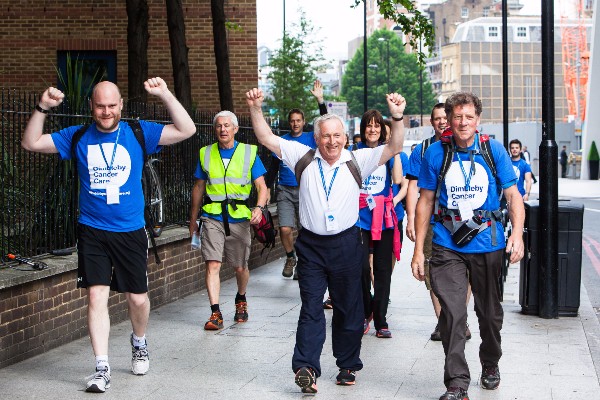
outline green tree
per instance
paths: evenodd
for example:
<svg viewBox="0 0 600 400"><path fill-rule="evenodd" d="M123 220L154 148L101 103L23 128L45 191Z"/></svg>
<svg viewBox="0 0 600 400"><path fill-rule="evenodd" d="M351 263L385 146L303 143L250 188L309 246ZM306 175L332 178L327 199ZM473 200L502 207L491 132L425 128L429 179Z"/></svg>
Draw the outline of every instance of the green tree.
<svg viewBox="0 0 600 400"><path fill-rule="evenodd" d="M420 64L424 64L425 59L427 56L422 49L433 49L435 45L435 33L434 28L427 15L422 14L416 7L416 2L412 0L377 0L377 4L380 13L384 18L395 22L400 29L406 36L409 44L412 48L417 50L416 55ZM354 0L354 7L367 0ZM418 45L422 39L423 48Z"/></svg>
<svg viewBox="0 0 600 400"><path fill-rule="evenodd" d="M385 29L375 31L368 39L368 68L367 72L368 84L367 97L369 109L377 109L385 115L388 109L385 97L386 93L395 92L401 93L407 100L406 114L420 114L421 80L422 76L422 83L423 112L426 116L436 101L432 86L417 59L416 55L406 53L402 42L394 32ZM361 46L347 65L342 80L342 95L348 103L349 113L355 116L360 116L363 112L363 92L364 88L363 73L363 47ZM388 45L389 47L389 65L388 62ZM388 64L389 66L389 82L388 79Z"/></svg>
<svg viewBox="0 0 600 400"><path fill-rule="evenodd" d="M266 99L267 106L275 111L275 115L281 119L285 119L289 110L293 108L299 108L304 111L306 120L310 121L318 115L317 105L314 97L310 92L318 71L322 66L324 59L321 46L311 38L314 28L306 19L304 12L299 10L300 18L298 24L292 25L292 30L283 37L281 47L276 51L268 64L273 70L267 75L272 84L271 98Z"/></svg>

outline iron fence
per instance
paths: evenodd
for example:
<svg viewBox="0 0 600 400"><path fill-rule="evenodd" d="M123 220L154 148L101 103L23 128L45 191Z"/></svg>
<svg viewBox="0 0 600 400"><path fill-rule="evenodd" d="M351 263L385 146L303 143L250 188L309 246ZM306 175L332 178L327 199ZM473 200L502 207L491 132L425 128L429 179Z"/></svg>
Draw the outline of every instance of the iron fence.
<svg viewBox="0 0 600 400"><path fill-rule="evenodd" d="M22 133L32 111L39 100L38 95L0 88L0 121L1 125L0 148L2 155L0 174L1 183L0 202L2 209L0 221L1 225L0 251L2 255L12 253L27 256L41 255L55 249L61 249L75 246L78 209L78 183L74 162L61 160L57 154L43 154L24 151L20 144ZM161 160L156 164L163 188L165 222L167 226L188 225L191 191L194 181L193 175L197 165L199 148L216 141L212 124L215 112L196 111L192 116L197 128L196 134L184 142L164 147L159 153L147 156ZM47 116L43 133L50 133L72 125L80 125L91 121L89 109L86 105L81 110L71 110L67 104L63 104ZM130 103L123 109L122 120L130 120L136 118L167 124L170 120L167 110L159 104ZM248 116L238 116L240 127L235 140L246 143L257 144ZM270 151L259 145L259 156L268 169L271 161ZM254 204L256 197L254 188L248 204Z"/></svg>

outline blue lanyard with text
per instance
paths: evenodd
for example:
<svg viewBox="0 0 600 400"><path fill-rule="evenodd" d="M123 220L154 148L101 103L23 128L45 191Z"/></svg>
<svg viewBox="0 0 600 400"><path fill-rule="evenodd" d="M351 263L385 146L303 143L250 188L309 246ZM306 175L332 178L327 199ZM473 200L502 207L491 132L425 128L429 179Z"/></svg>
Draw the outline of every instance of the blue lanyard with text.
<svg viewBox="0 0 600 400"><path fill-rule="evenodd" d="M102 142L99 147L100 147L101 153L104 160L108 169L108 171L112 171L114 161L118 143L120 134L120 123L119 125L119 129L118 129L113 149L110 165L109 165L104 152Z"/></svg>
<svg viewBox="0 0 600 400"><path fill-rule="evenodd" d="M331 191L333 183L336 177L337 173L339 169L339 166L335 168L333 176L330 182L329 189L326 188L325 178L324 175L320 158L317 158L317 160L322 180L322 185L324 189L326 196L327 203L328 201L329 195Z"/></svg>
<svg viewBox="0 0 600 400"><path fill-rule="evenodd" d="M468 150L468 152L471 164L471 166L468 176L464 168L460 154L456 151L460 168L465 179L465 190L469 190L470 186L470 182L475 170L474 159L474 154L477 150L478 135L475 135L475 149L471 150ZM457 148L455 143L455 145L455 151Z"/></svg>

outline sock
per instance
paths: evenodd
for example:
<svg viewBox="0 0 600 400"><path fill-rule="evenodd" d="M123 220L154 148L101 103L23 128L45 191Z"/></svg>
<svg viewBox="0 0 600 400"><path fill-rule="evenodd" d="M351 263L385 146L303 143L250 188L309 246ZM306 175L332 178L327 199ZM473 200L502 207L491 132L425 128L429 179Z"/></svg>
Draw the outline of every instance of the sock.
<svg viewBox="0 0 600 400"><path fill-rule="evenodd" d="M236 303L241 301L246 302L246 294L242 295L238 293L237 292L235 299L235 301Z"/></svg>
<svg viewBox="0 0 600 400"><path fill-rule="evenodd" d="M291 252L287 252L286 254L288 258L292 257L295 258L295 252L293 249Z"/></svg>
<svg viewBox="0 0 600 400"><path fill-rule="evenodd" d="M213 304L215 305L211 305L211 312L220 312L219 304Z"/></svg>
<svg viewBox="0 0 600 400"><path fill-rule="evenodd" d="M110 368L108 362L108 355L101 355L95 357L96 359L96 370L101 370L107 368L110 372Z"/></svg>
<svg viewBox="0 0 600 400"><path fill-rule="evenodd" d="M145 347L146 345L146 336L140 337L136 336L134 332L132 336L133 338L133 346L137 348Z"/></svg>

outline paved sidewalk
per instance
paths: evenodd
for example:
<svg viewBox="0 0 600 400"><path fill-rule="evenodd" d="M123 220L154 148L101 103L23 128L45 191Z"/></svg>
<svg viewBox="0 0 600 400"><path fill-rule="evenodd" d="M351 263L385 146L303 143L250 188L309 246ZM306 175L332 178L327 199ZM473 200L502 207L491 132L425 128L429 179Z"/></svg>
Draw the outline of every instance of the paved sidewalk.
<svg viewBox="0 0 600 400"><path fill-rule="evenodd" d="M225 329L219 332L208 332L201 329L210 313L206 290L152 311L148 335L152 367L148 375L140 377L130 374L129 322L111 327L110 358L112 372L112 387L102 395L83 393L86 376L93 371L94 359L88 339L81 339L25 361L0 370L0 393L4 399L65 399L101 397L107 399L296 399L305 397L294 383L291 362L300 303L297 282L281 277L282 259L252 271L248 293L250 320L244 324L233 323L235 280L223 281L221 302L225 320ZM474 338L466 344L466 355L471 368L472 382L469 394L471 399L524 399L531 400L600 399L600 326L582 284L579 316L548 320L521 314L518 299L519 265L512 265L505 286L504 306L505 318L502 333L504 355L500 363L502 383L498 390L491 392L480 389L478 381L481 370L478 360L479 334L472 301L468 318ZM407 240L393 276L389 323L394 337L388 340L375 338L373 330L363 339L362 356L365 367L358 373L356 387L335 386L337 370L331 352L330 337L326 341L321 359L323 374L318 383L318 399L361 399L366 398L393 399L437 399L443 392L443 351L441 343L428 340L435 321L428 293L411 275L409 265L414 244ZM600 198L600 182L559 179L559 197ZM325 311L329 328L332 311ZM532 192L537 195L540 183L533 186Z"/></svg>
<svg viewBox="0 0 600 400"><path fill-rule="evenodd" d="M93 371L94 361L89 339L81 339L33 358L0 370L0 392L3 399L68 399L100 397L106 399L298 399L303 397L293 379L291 360L295 339L295 330L300 306L297 282L281 277L282 259L252 271L248 295L250 319L244 324L233 323L235 284L234 279L223 283L221 300L225 319L225 329L219 332L208 332L201 329L210 313L206 290L152 311L148 335L150 347L151 367L148 376L133 376L130 372L129 322L112 326L110 342L110 359L112 370L112 387L103 395L83 393L86 376ZM471 399L600 399L600 385L593 359L595 353L598 367L600 327L583 289L579 317L548 320L521 314L518 302L518 266L512 266L505 287L503 342L504 355L501 361L502 384L498 390L491 392L479 388L478 329L472 302L468 316L474 339L467 342L466 353L471 369L472 383L469 392ZM323 375L318 382L318 399L362 399L367 398L394 399L437 399L443 392L443 351L441 343L428 340L435 321L428 293L423 284L416 281L409 272L409 261L414 246L408 240L393 276L389 322L393 339L377 339L372 330L363 340L362 357L365 367L358 373L356 387L335 386L336 368L328 338L323 349L322 362ZM326 311L329 328L332 311Z"/></svg>

